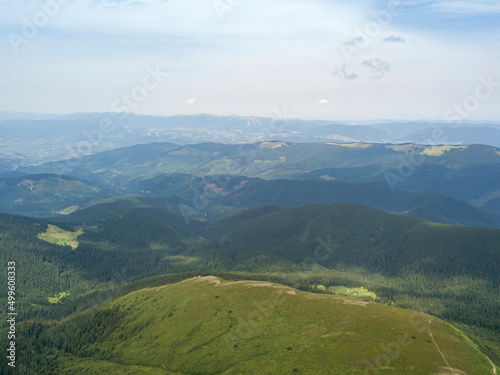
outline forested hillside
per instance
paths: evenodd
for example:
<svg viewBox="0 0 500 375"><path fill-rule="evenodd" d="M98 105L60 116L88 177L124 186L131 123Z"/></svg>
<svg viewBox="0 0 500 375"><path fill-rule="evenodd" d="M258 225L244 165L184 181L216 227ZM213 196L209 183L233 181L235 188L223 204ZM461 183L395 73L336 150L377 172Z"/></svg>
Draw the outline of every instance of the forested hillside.
<svg viewBox="0 0 500 375"><path fill-rule="evenodd" d="M254 206L262 204L279 204L293 206L315 203L360 203L389 212L445 223L474 226L500 227L497 178L500 150L494 147L481 145L458 146L440 145L345 143L296 143L275 141L241 145L233 144L203 143L180 146L170 143L159 143L132 146L73 159L25 167L25 176L3 182L4 200L0 205L4 211L41 216L65 215L103 202L112 196L133 195L168 198L167 206L193 206L198 212L201 205L205 211L207 199L211 204L236 207ZM28 175L35 173L55 173L59 176L41 175ZM218 218L223 214L202 212Z"/></svg>
<svg viewBox="0 0 500 375"><path fill-rule="evenodd" d="M19 320L61 318L85 306L107 290L114 290L105 300L132 288L159 282L152 279L141 284L140 280L157 275L172 275L174 280L192 275L218 275L236 280L249 279L268 280L322 293L342 287L367 290L371 300L429 313L460 325L490 357L497 361L500 357L498 334L500 330L500 295L497 265L500 261L500 231L496 229L465 227L438 224L392 215L364 206L345 204L329 205L319 204L293 208L268 206L246 209L211 224L201 220L190 220L188 224L176 209L120 206L91 222L66 224L1 214L1 254L4 262L15 260L19 267L19 305L23 312ZM51 224L70 234L79 231L77 248L48 243L39 238Z"/></svg>

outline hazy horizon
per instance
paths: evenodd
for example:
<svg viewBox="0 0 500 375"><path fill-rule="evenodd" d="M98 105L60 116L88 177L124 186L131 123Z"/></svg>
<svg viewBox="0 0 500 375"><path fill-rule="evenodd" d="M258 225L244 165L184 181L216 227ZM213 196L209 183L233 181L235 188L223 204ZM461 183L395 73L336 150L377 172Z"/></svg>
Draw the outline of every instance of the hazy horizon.
<svg viewBox="0 0 500 375"><path fill-rule="evenodd" d="M0 113L8 116L0 120L29 119L21 117L25 115L45 117L57 116L90 115L100 114L105 115L111 114L129 116L127 115L157 117L167 117L188 116L192 117L201 116L227 117L248 118L261 118L272 119L277 117L273 115L269 116L261 116L249 114L226 114L204 113L186 113L168 114L146 113L148 114L129 112L69 112L65 113L41 112L30 112L6 110L1 110ZM441 119L415 119L393 118L374 118L358 119L342 120L330 118L280 117L280 120L284 120L291 121L295 120L302 121L319 121L337 123L341 123L346 125L367 124L381 124L397 122L408 123L419 122L452 125L481 124L489 124L496 125L500 124L500 120L491 119L461 120L459 124L455 121L448 121ZM8 114L15 116L9 119ZM275 108L281 114L282 112Z"/></svg>
<svg viewBox="0 0 500 375"><path fill-rule="evenodd" d="M500 117L499 94L500 71L497 63L500 57L500 3L491 0L471 1L356 1L348 3L320 0L237 1L219 0L148 0L120 1L47 0L43 2L30 0L21 2L0 1L0 29L4 36L2 43L0 110L49 113L132 111L136 113L162 116L204 114L273 117L275 111L287 111L289 118L314 119L334 121L359 121L377 119L498 121Z"/></svg>

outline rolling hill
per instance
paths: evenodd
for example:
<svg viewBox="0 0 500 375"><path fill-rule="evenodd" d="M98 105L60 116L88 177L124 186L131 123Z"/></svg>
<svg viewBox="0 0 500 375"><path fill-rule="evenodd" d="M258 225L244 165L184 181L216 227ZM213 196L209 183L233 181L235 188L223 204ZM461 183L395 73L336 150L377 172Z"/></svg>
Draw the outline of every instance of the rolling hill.
<svg viewBox="0 0 500 375"><path fill-rule="evenodd" d="M439 156L428 155L423 159L423 163L411 165L411 169L403 170L403 175L398 168L389 167L381 165L372 165L350 168L323 168L296 175L293 179L333 181L357 183L364 182L382 182L393 181L389 183L395 188L424 192L431 191L446 195L466 202L476 207L498 213L500 210L497 199L500 194L498 183L500 176L500 165L496 159L497 150L478 145L467 147L471 151L468 156L476 160L476 164L468 164L463 152L455 151L455 157L449 155L445 158Z"/></svg>
<svg viewBox="0 0 500 375"><path fill-rule="evenodd" d="M98 280L89 278L79 271L79 266L72 265L68 258L76 258L80 249L74 252L70 246L61 246L41 240L38 235L47 231L49 224L56 224L44 220L8 215L0 213L0 261L6 264L11 261L16 263L17 275L16 287L19 292L16 299L16 307L23 312L23 319L28 319L38 316L45 316L52 311L53 307L48 299L62 292L68 292L73 296L77 296L90 290L98 284ZM0 286L7 290L7 277L0 279ZM75 228L58 223L58 228L71 231ZM5 304L0 307L0 313L6 313L7 305Z"/></svg>
<svg viewBox="0 0 500 375"><path fill-rule="evenodd" d="M468 216L472 218L470 225L498 226L486 222L495 220L491 213L500 214L498 199L500 193L497 184L500 161L500 149L482 145L456 146L424 146L412 144L401 144L397 145L358 143L345 144L337 143L288 143L275 141L243 145L230 145L211 143L178 146L168 143L141 145L99 153L77 159L27 167L31 173L52 173L56 170L105 186L119 194L137 194L166 196L186 193L192 188L203 189L203 185L195 177L227 175L253 177L269 180L281 179L329 181L359 183L379 182L385 184L390 191L401 189L423 193L434 192L461 200L477 209L490 211L490 214L463 207L468 213L458 219L440 211L445 206L438 203L439 211L428 206L430 199L421 204L404 205L400 210L370 203L367 197L357 197L355 201L392 212L400 212L425 209L435 211L430 217L444 217L446 222L463 224ZM485 215L490 217L476 220L477 215ZM456 207L459 202L449 203Z"/></svg>
<svg viewBox="0 0 500 375"><path fill-rule="evenodd" d="M500 327L500 286L498 276L498 265L500 261L500 231L496 229L465 227L430 223L420 220L387 214L368 207L349 204L328 205L319 204L292 208L269 206L246 210L221 220L209 226L203 236L214 241L216 248L223 249L236 264L235 270L258 273L266 269L272 261L276 264L275 269L269 272L280 275L291 285L301 285L300 273L310 282L325 285L363 286L376 293L380 301L390 302L400 306L430 313L457 322L485 327L498 333ZM497 349L496 359L500 353Z"/></svg>
<svg viewBox="0 0 500 375"><path fill-rule="evenodd" d="M500 163L500 149L490 146L479 145L461 146L424 146L412 144L393 145L389 144L353 143L290 143L274 141L251 144L231 145L212 143L205 143L182 146L176 146L169 143L136 146L99 153L73 160L74 166L68 174L95 181L111 183L115 186L123 188L130 177L153 177L160 174L183 173L199 176L229 174L267 179L291 177L316 170L328 168L353 168L380 165L383 171L397 169L404 163L438 165L456 169ZM62 161L30 167L30 171L53 173L54 170L68 169L68 161Z"/></svg>
<svg viewBox="0 0 500 375"><path fill-rule="evenodd" d="M0 178L0 211L42 217L53 217L60 220L79 222L91 222L99 209L106 209L104 205L112 201L111 211L122 204L126 207L168 206L190 208L189 215L199 218L206 213L209 220L218 219L243 207L270 204L293 206L316 203L359 203L392 213L416 217L442 223L473 226L500 227L500 216L494 212L495 194L491 193L488 200L481 201L489 209L477 207L441 194L428 191L408 191L396 187L392 189L384 182L345 183L337 180L325 181L324 177L329 170L322 170L315 175L311 173L296 180L266 180L233 176L214 176L200 177L179 173L158 175L154 177L126 177L122 182L125 186L117 189L111 184L106 186L98 182L93 183L71 176L47 174L23 175L16 177ZM413 188L424 187L431 177L423 175ZM140 195L128 202L123 193ZM99 205L88 214L78 212L95 205ZM441 167L431 167L438 173ZM316 177L319 173L323 173L322 178ZM490 184L493 191L495 184ZM422 173L416 172L417 177Z"/></svg>
<svg viewBox="0 0 500 375"><path fill-rule="evenodd" d="M435 192L412 192L397 188L392 192L384 182L369 182L356 184L332 181L315 181L267 180L235 178L233 183L230 179L225 189L219 189L219 195L213 200L223 205L234 206L253 206L271 204L290 206L296 206L317 203L358 203L396 214L403 214L442 223L461 225L489 227L500 227L500 216L490 212L472 206L462 201ZM219 186L214 182L210 183L206 182L206 186Z"/></svg>
<svg viewBox="0 0 500 375"><path fill-rule="evenodd" d="M99 184L88 182L74 177L61 175L47 174L36 174L34 175L25 175L17 177L0 178L0 211L22 214L32 216L46 217L76 211L79 207L84 205L93 199L114 195L111 190Z"/></svg>
<svg viewBox="0 0 500 375"><path fill-rule="evenodd" d="M236 212L242 208L231 206L224 206L212 203L203 208L201 211L187 205L192 203L192 201L187 200L178 195L172 196L168 193L167 197L157 196L132 195L116 196L111 198L101 199L92 202L86 207L65 215L59 215L52 217L53 220L77 224L83 224L88 225L98 223L123 214L132 208L153 209L159 209L163 208L173 210L178 214L182 215L184 225L189 222L198 223L202 223L212 222ZM176 188L184 191L189 187L180 185Z"/></svg>
<svg viewBox="0 0 500 375"><path fill-rule="evenodd" d="M345 297L312 294L274 283L250 281L229 282L216 277L209 276L190 279L174 284L139 290L96 309L81 313L60 324L41 335L41 340L64 348L57 357L52 371L62 374L98 374L105 370L108 374L273 374L282 373L319 375L372 373L397 374L493 374L492 365L468 338L455 328L431 316Z"/></svg>
<svg viewBox="0 0 500 375"><path fill-rule="evenodd" d="M385 183L375 182L353 184L333 181L321 181L266 180L233 176L216 176L198 177L185 174L173 174L171 175L160 175L150 179L135 178L129 182L127 190L137 196L118 196L113 198L90 201L86 207L64 217L60 216L54 219L77 222L92 222L96 217L107 216L104 211L112 212L127 207L148 207L169 206L177 208L187 216L211 221L228 215L242 208L270 204L289 206L296 206L315 203L359 203L392 213L420 218L441 223L461 225L489 227L500 227L500 215L474 207L456 199L432 192L410 192L399 188L392 192Z"/></svg>
<svg viewBox="0 0 500 375"><path fill-rule="evenodd" d="M183 218L177 211L167 208L151 208L145 209L133 208L103 220L95 220L100 224L84 225L75 225L47 220L22 217L0 213L0 262L14 261L17 266L17 289L23 292L18 294L16 302L23 313L23 320L57 314L65 306L51 304L48 299L63 292L69 292L66 302L70 303L90 291L110 287L106 284L116 279L125 280L154 275L162 272L168 272L175 268L169 264L182 261L174 256L203 240L193 233L192 227L196 227L196 222L192 219L191 228L187 226ZM67 234L78 233L78 247L66 246ZM2 277L0 285L7 289L7 279ZM41 235L48 235L49 228L53 228L50 240ZM0 312L5 312L6 306L0 306Z"/></svg>
<svg viewBox="0 0 500 375"><path fill-rule="evenodd" d="M268 206L245 210L218 221L207 228L204 236L215 241L217 245L242 258L261 253L269 253L300 263L312 255L319 244L318 238L330 238L332 249L325 249L320 264L328 268L363 267L372 272L392 276L441 274L450 276L467 276L484 279L493 286L498 287L500 282L496 276L496 271L492 264L500 264L500 230L483 228L465 227L431 223L416 219L392 215L365 206L350 204L316 204L291 208Z"/></svg>

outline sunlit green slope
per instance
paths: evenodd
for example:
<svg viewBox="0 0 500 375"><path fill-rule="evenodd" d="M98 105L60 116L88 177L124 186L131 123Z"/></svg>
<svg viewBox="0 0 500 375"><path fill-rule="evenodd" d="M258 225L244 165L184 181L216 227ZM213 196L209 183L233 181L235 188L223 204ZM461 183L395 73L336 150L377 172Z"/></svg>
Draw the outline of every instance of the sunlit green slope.
<svg viewBox="0 0 500 375"><path fill-rule="evenodd" d="M118 299L96 311L83 313L53 328L49 336L55 339L64 337L65 354L57 359L57 374L98 374L105 370L109 374L143 373L148 374L318 374L350 374L452 374L469 375L492 374L492 367L488 360L460 331L431 316L380 304L336 296L311 294L277 284L254 281L230 282L212 276L189 279L179 283L140 290Z"/></svg>

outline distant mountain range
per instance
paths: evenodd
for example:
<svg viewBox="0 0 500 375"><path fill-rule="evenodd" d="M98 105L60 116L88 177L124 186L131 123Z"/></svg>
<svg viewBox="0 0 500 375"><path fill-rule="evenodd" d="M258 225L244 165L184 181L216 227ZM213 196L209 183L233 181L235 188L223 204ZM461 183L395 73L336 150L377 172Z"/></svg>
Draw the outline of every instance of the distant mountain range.
<svg viewBox="0 0 500 375"><path fill-rule="evenodd" d="M0 184L4 197L0 204L0 210L46 216L66 214L99 202L114 195L137 195L167 199L164 204L193 209L196 215L205 214L220 217L221 212L234 212L225 209L218 214L210 211L213 205L238 208L268 204L295 206L314 203L360 203L389 212L445 223L477 226L500 227L500 188L496 183L500 178L500 149L483 145L459 146L424 146L411 144L397 145L357 143L350 144L328 143L288 143L276 141L237 145L209 143L181 146L169 143L139 145L102 152L80 158L25 167L25 171L16 170L24 175L6 178ZM23 181L32 181L30 175L40 174L35 190L27 189ZM35 194L42 194L43 189L48 198L38 203ZM80 187L75 190L69 180ZM45 212L41 212L41 202L45 205Z"/></svg>
<svg viewBox="0 0 500 375"><path fill-rule="evenodd" d="M327 121L310 121L293 119L226 116L217 116L204 114L187 116L149 116L126 113L90 113L63 115L47 115L0 112L0 146L2 153L14 156L20 160L12 160L12 166L21 166L92 154L101 151L134 145L140 143L168 142L181 145L209 142L214 142L230 144L251 143L273 140L292 142L390 143L394 144L409 143L430 145L445 144L465 145L482 144L500 147L500 123L480 123L466 122L462 123L382 121L373 123L342 123ZM0 159L0 173L3 166Z"/></svg>

